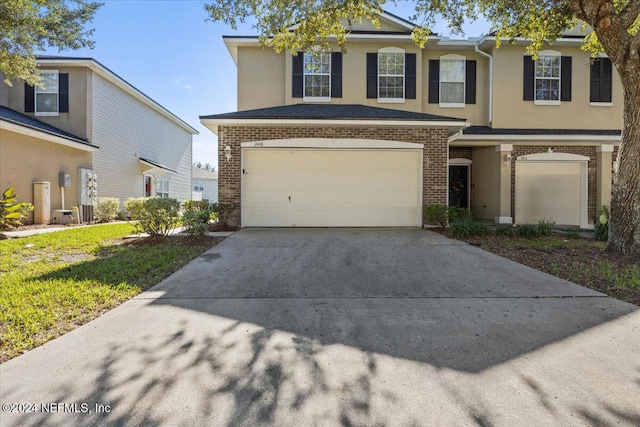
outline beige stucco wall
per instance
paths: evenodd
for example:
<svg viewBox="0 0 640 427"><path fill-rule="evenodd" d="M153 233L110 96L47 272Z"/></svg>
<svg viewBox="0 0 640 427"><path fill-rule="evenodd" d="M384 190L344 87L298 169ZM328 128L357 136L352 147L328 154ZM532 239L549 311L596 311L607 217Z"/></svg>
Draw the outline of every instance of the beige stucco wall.
<svg viewBox="0 0 640 427"><path fill-rule="evenodd" d="M36 116L32 113L27 114L34 116L39 120L82 138L88 138L89 135L87 122L88 112L88 95L90 80L88 76L90 72L87 68L79 67L40 67L44 70L51 69L55 69L62 73L69 73L69 113L61 113L57 116ZM24 113L24 82L17 82L8 90L7 103L3 104L14 110Z"/></svg>
<svg viewBox="0 0 640 427"><path fill-rule="evenodd" d="M492 51L494 58L494 78L493 95L494 101L493 126L499 128L546 128L569 129L618 129L622 128L623 106L623 96L621 84L618 76L615 71L612 92L612 106L591 106L589 101L590 91L590 55L580 49L578 45L572 47L554 46L548 49L558 51L564 56L572 56L572 101L562 101L560 105L534 105L534 101L523 101L522 87L523 83L523 57L525 53L525 46L512 46L503 44L500 48Z"/></svg>
<svg viewBox="0 0 640 427"><path fill-rule="evenodd" d="M285 104L285 82L285 60L286 54L277 54L273 49L254 47L238 47L237 107L239 111L251 109L270 107ZM291 85L290 80L288 87L290 92Z"/></svg>
<svg viewBox="0 0 640 427"><path fill-rule="evenodd" d="M51 183L51 209L61 209L61 194L58 182L60 171L71 175L71 188L65 188L65 208L70 210L72 206L77 206L77 168L92 168L92 152L83 151L51 142L0 129L0 182L3 190L12 175L18 200L33 203L33 183L39 181L47 181Z"/></svg>
<svg viewBox="0 0 640 427"><path fill-rule="evenodd" d="M493 221L495 217L500 216L500 199L501 177L501 169L502 165L500 152L496 152L495 147L483 147L472 149L473 186L472 197L472 213L474 218Z"/></svg>

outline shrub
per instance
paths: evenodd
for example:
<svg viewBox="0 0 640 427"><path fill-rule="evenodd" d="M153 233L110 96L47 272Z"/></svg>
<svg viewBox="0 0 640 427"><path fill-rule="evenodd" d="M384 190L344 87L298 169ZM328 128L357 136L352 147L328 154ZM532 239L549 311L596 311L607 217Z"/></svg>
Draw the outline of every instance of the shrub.
<svg viewBox="0 0 640 427"><path fill-rule="evenodd" d="M152 197L153 198L130 198L124 203L127 210L132 219L139 221L137 227L141 231L153 235L168 235L173 228L179 224L180 204L176 199Z"/></svg>
<svg viewBox="0 0 640 427"><path fill-rule="evenodd" d="M130 218L134 220L141 220L143 213L143 206L146 198L129 198L124 202L124 206L127 213Z"/></svg>
<svg viewBox="0 0 640 427"><path fill-rule="evenodd" d="M448 207L445 205L431 204L424 207L423 211L426 219L428 223L433 224L440 225L441 228L446 228L448 221Z"/></svg>
<svg viewBox="0 0 640 427"><path fill-rule="evenodd" d="M211 215L209 203L202 201L185 201L182 206L183 210L183 215L182 222L185 227L188 234L194 236L202 236L207 232Z"/></svg>
<svg viewBox="0 0 640 427"><path fill-rule="evenodd" d="M453 206L448 206L447 211L448 221L451 222L459 220L471 219L471 211L466 208L457 207Z"/></svg>
<svg viewBox="0 0 640 427"><path fill-rule="evenodd" d="M517 229L518 233L521 237L528 238L535 238L539 237L539 229L536 225L530 224L521 224Z"/></svg>
<svg viewBox="0 0 640 427"><path fill-rule="evenodd" d="M488 225L484 223L474 221L469 218L452 221L447 231L449 235L455 238L461 238L477 236L484 236L490 233L490 229Z"/></svg>
<svg viewBox="0 0 640 427"><path fill-rule="evenodd" d="M580 230L575 228L570 229L566 230L565 231L565 236L570 239L576 239L580 238Z"/></svg>
<svg viewBox="0 0 640 427"><path fill-rule="evenodd" d="M471 213L469 209L451 206L435 204L424 206L424 215L428 223L440 225L443 229L450 223L458 220L471 219Z"/></svg>
<svg viewBox="0 0 640 427"><path fill-rule="evenodd" d="M512 237L516 235L514 227L508 225L498 225L495 230L495 234L499 236L503 236Z"/></svg>
<svg viewBox="0 0 640 427"><path fill-rule="evenodd" d="M601 213L598 218L595 222L594 236L596 240L607 241L608 239L608 235L609 213L607 207L603 205Z"/></svg>
<svg viewBox="0 0 640 427"><path fill-rule="evenodd" d="M227 226L229 219L231 215L236 209L236 205L232 202L224 203L226 202L216 202L211 205L211 211L217 220L218 223L223 226Z"/></svg>
<svg viewBox="0 0 640 427"><path fill-rule="evenodd" d="M98 222L108 222L114 219L120 204L119 198L109 197L100 197L95 199L95 213Z"/></svg>
<svg viewBox="0 0 640 427"><path fill-rule="evenodd" d="M555 222L551 221L547 221L543 218L542 220L539 220L537 225L538 231L538 235L541 236L551 236L553 233L553 227L555 226Z"/></svg>
<svg viewBox="0 0 640 427"><path fill-rule="evenodd" d="M14 186L10 184L8 188L2 193L2 198L0 201L0 230L13 228L22 225L28 214L35 208L30 203L17 201L17 196L14 191Z"/></svg>
<svg viewBox="0 0 640 427"><path fill-rule="evenodd" d="M120 210L116 212L116 219L123 221L124 221L127 219L127 215L126 211L122 210Z"/></svg>

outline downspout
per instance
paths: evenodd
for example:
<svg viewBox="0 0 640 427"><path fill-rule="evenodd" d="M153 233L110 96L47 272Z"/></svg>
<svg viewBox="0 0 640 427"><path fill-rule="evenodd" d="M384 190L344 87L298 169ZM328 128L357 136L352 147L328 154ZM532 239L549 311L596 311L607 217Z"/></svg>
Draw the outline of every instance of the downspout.
<svg viewBox="0 0 640 427"><path fill-rule="evenodd" d="M488 99L488 125L491 126L492 124L492 97L493 75L493 71L492 73L493 65L493 57L489 54L485 52L480 50L476 44L473 49L478 54L487 58L489 62L489 76Z"/></svg>

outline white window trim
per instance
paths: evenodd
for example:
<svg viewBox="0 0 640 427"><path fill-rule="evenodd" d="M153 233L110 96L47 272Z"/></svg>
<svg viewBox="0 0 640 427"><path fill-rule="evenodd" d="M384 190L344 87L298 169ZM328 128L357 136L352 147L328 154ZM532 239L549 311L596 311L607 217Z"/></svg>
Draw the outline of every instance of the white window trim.
<svg viewBox="0 0 640 427"><path fill-rule="evenodd" d="M306 92L306 70L304 54L303 52L303 102L331 102L331 65L332 67L331 59L332 61L331 51L324 52L329 58L329 73L313 73L312 75L329 75L329 96L325 97L309 97L305 96ZM320 50L320 47L314 47L313 50Z"/></svg>
<svg viewBox="0 0 640 427"><path fill-rule="evenodd" d="M466 57L461 55L453 54L449 54L440 56L440 63L441 65L443 60L462 60L464 65L463 80L463 100L466 99ZM439 75L439 107L444 108L465 108L466 106L465 102L459 103L446 103L442 102L440 98L442 94L442 79Z"/></svg>
<svg viewBox="0 0 640 427"><path fill-rule="evenodd" d="M590 102L590 106L599 107L612 107L614 103L610 102Z"/></svg>
<svg viewBox="0 0 640 427"><path fill-rule="evenodd" d="M160 179L156 178L155 189L156 189L155 196L163 198L162 194L166 194L166 198L170 198L170 180L166 179ZM166 183L166 190L165 192L163 187L164 187L163 183ZM159 186L161 191L157 191Z"/></svg>
<svg viewBox="0 0 640 427"><path fill-rule="evenodd" d="M39 93L39 89L36 85L34 88L34 116L59 116L59 112L60 108L59 104L60 102L60 87L59 74L60 74L58 70L49 70L40 70L40 74L58 74L58 82L56 94L56 99L57 103L55 112L38 112L38 93L45 94L50 94L55 92L48 92L40 91Z"/></svg>
<svg viewBox="0 0 640 427"><path fill-rule="evenodd" d="M562 61L560 60L559 64L558 87L558 100L536 100L536 83L538 78L535 74L536 64L534 60L534 105L547 106L557 106L561 105L562 83ZM551 50L543 50L538 53L538 58L543 57L561 57L561 53L557 51ZM539 79L551 80L556 78L550 78L547 77Z"/></svg>
<svg viewBox="0 0 640 427"><path fill-rule="evenodd" d="M376 70L377 76L377 99L378 103L406 103L405 93L406 77L406 51L403 49L395 47L386 47L378 50L378 69ZM381 76L379 72L379 57L380 53L402 53L405 60L403 64L403 72L402 76L403 82L402 88L403 94L403 98L384 98L380 97L380 78ZM384 77L397 77L398 75L393 75L385 74Z"/></svg>

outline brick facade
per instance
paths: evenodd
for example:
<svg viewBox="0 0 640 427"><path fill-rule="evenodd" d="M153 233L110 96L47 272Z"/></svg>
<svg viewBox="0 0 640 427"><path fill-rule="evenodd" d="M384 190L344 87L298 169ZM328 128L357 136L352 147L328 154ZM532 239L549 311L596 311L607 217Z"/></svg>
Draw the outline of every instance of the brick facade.
<svg viewBox="0 0 640 427"><path fill-rule="evenodd" d="M447 204L448 133L447 129L390 127L326 126L259 126L219 126L218 131L218 168L219 202L234 202L237 207L230 220L230 224L238 226L241 221L241 143L246 142L293 138L341 138L385 140L424 144L423 159L423 204ZM232 150L232 157L228 162L223 153L227 144Z"/></svg>
<svg viewBox="0 0 640 427"><path fill-rule="evenodd" d="M588 219L591 223L596 214L597 157L596 147L582 146L583 147L560 146L554 146L554 152L559 153L566 153L586 156L590 158L587 166L588 194L588 199L587 203L588 209ZM520 146L514 145L512 154L514 159L520 156L545 152L547 147L535 146ZM517 161L511 162L511 215L517 223L515 215L515 166Z"/></svg>

